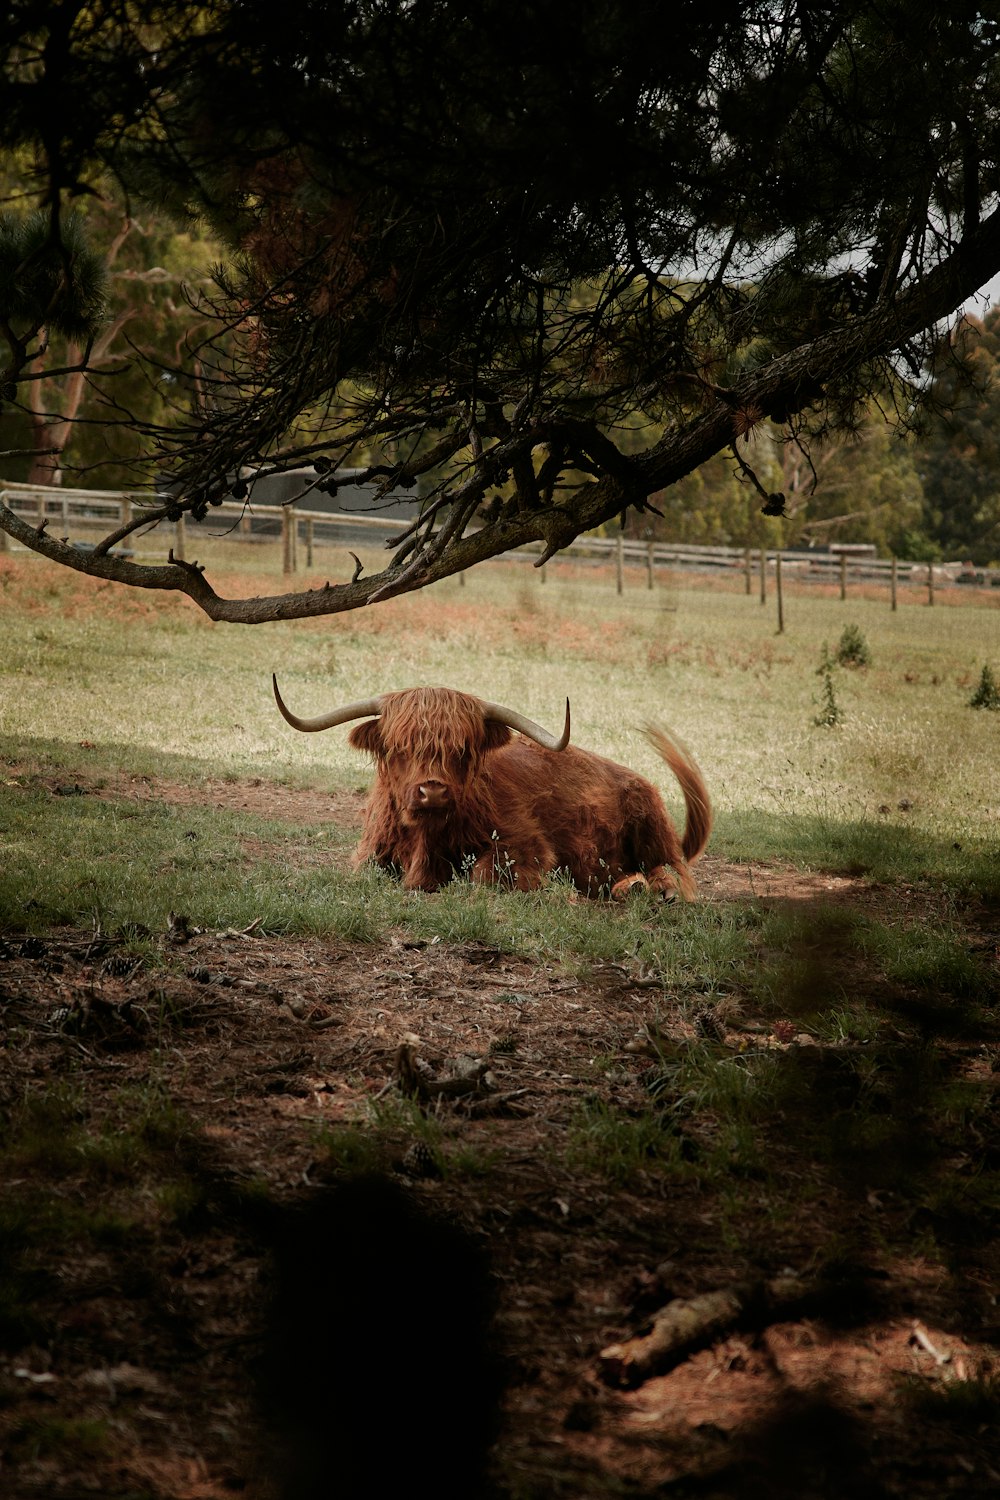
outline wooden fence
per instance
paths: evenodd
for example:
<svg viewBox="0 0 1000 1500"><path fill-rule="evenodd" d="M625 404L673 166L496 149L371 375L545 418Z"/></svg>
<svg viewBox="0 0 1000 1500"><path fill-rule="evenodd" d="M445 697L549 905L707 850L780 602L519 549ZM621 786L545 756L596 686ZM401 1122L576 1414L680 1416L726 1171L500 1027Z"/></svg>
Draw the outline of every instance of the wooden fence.
<svg viewBox="0 0 1000 1500"><path fill-rule="evenodd" d="M1000 589L1000 569L973 569L962 563L933 564L877 558L863 548L833 547L826 552L699 546L629 540L620 535L612 539L583 535L558 555L562 558L613 565L619 593L638 569L648 588L654 588L658 571L685 571L741 579L745 593L759 592L763 604L772 583L777 597L778 629L783 629L783 589L786 582L835 585L844 599L849 586L873 586L885 592L895 610L900 587L919 588L933 605L937 589L966 585ZM398 532L407 524L399 519L227 501L213 508L203 524L184 519L133 532L124 544L130 553L172 547L175 557L184 559L190 536L221 537L282 545L283 572L294 575L301 563L311 570L317 546L375 545ZM124 524L150 502L150 493L52 488L9 482L0 486L0 500L21 517L49 525L66 537L74 530L99 528L102 535ZM533 562L542 548L540 543L503 555L507 558ZM10 545L8 535L0 530L0 551Z"/></svg>

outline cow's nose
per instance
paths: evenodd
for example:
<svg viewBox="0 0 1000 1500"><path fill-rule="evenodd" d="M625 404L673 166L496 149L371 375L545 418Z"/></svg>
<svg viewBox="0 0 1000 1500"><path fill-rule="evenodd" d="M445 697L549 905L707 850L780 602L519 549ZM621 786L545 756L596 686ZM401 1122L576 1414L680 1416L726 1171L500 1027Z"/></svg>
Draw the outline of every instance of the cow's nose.
<svg viewBox="0 0 1000 1500"><path fill-rule="evenodd" d="M450 794L449 789L445 783L435 780L425 780L416 787L416 799L418 804L426 808L439 808L448 805L450 801Z"/></svg>

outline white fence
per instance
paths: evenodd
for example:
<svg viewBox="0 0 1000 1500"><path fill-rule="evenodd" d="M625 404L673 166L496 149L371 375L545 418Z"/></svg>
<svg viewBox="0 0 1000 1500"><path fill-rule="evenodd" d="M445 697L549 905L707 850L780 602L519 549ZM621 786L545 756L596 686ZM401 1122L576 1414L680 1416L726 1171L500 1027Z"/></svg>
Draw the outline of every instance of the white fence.
<svg viewBox="0 0 1000 1500"><path fill-rule="evenodd" d="M558 557L614 565L620 593L630 570L643 569L646 584L653 588L657 570L689 570L720 576L740 576L747 593L759 588L763 598L772 579L780 590L782 581L838 585L843 598L849 584L882 587L895 599L897 586L926 588L931 603L936 590L962 584L1000 590L1000 569L973 569L961 562L931 565L896 559L879 559L868 548L832 545L829 552L699 546L582 536ZM218 537L282 545L284 573L293 574L301 563L312 569L317 546L378 545L404 528L407 523L393 518L228 501L212 508L202 524L184 518L134 530L121 546L131 553L172 549L176 558L184 559L189 538ZM74 531L99 529L102 536L126 523L151 504L150 493L53 488L8 482L0 486L0 500L20 516L68 537ZM503 555L507 557L535 561L541 548L539 544ZM8 535L0 530L0 551L10 545ZM76 544L86 546L86 539L75 537Z"/></svg>

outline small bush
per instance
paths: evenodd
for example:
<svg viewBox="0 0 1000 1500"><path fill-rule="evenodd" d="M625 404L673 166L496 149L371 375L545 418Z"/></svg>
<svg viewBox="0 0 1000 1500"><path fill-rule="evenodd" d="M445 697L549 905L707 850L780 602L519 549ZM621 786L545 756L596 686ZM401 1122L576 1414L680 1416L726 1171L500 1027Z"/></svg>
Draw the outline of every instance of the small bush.
<svg viewBox="0 0 1000 1500"><path fill-rule="evenodd" d="M816 725L828 727L834 726L841 720L841 711L836 698L833 676L835 664L829 653L826 643L824 643L820 665L816 672L823 680L823 699L819 713L813 721Z"/></svg>
<svg viewBox="0 0 1000 1500"><path fill-rule="evenodd" d="M865 636L857 625L852 624L845 627L837 647L835 659L839 665L854 667L867 667L871 665L871 652Z"/></svg>
<svg viewBox="0 0 1000 1500"><path fill-rule="evenodd" d="M1000 691L992 670L989 664L984 664L978 686L969 701L969 706L976 708L985 708L989 710L1000 710Z"/></svg>

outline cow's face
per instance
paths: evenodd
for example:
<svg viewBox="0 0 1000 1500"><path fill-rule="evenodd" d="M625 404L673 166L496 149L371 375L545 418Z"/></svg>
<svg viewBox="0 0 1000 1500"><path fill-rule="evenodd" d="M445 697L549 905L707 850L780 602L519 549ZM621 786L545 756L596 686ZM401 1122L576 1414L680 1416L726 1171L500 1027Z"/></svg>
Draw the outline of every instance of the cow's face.
<svg viewBox="0 0 1000 1500"><path fill-rule="evenodd" d="M510 741L511 733L507 726L486 719L480 701L468 695L437 689L416 689L384 696L381 716L356 725L350 732L349 743L375 757L380 773L400 820L407 825L447 818L467 805L487 755Z"/></svg>

